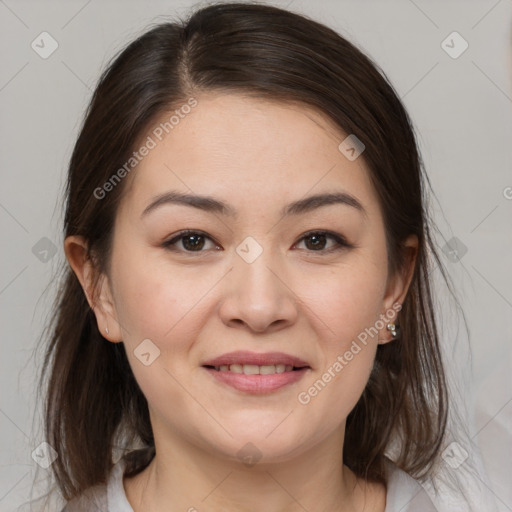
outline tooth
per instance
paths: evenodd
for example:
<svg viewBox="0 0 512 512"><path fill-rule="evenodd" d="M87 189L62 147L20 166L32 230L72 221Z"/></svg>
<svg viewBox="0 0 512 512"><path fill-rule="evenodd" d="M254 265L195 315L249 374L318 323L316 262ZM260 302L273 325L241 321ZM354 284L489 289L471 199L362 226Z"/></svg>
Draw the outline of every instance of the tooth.
<svg viewBox="0 0 512 512"><path fill-rule="evenodd" d="M233 373L251 375L255 375L260 374L265 375L278 374L294 370L292 365L279 364L273 365L262 365L262 366L250 364L232 364L230 365L226 365L214 366L215 370L220 371L230 371Z"/></svg>
<svg viewBox="0 0 512 512"><path fill-rule="evenodd" d="M243 373L247 375L255 375L260 373L260 367L257 365L249 365L245 364L247 365L243 365Z"/></svg>
<svg viewBox="0 0 512 512"><path fill-rule="evenodd" d="M239 364L232 364L229 366L229 370L234 373L243 373L243 366Z"/></svg>
<svg viewBox="0 0 512 512"><path fill-rule="evenodd" d="M260 369L259 373L263 375L264 374L274 374L276 371L276 366L274 365L263 365L265 366L261 366Z"/></svg>

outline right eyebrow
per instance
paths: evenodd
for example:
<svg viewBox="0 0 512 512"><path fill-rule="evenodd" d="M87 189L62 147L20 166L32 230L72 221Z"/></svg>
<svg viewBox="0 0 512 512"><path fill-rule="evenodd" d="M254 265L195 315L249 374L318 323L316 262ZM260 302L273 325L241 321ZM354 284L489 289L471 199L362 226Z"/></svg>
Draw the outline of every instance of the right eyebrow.
<svg viewBox="0 0 512 512"><path fill-rule="evenodd" d="M179 204L188 206L209 212L217 213L235 218L238 216L238 212L230 205L216 198L209 196L190 194L173 191L169 191L158 196L145 208L140 217L145 216L157 208L166 204ZM293 202L285 206L281 211L281 216L299 215L307 213L319 208L335 204L342 204L352 207L356 209L366 216L367 214L360 201L350 194L342 191L337 192L323 193L307 197Z"/></svg>

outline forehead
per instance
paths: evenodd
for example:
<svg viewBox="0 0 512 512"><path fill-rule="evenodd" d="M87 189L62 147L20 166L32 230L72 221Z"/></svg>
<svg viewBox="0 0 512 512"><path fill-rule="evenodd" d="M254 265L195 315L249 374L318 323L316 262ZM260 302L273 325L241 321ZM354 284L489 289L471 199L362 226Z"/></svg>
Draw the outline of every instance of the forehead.
<svg viewBox="0 0 512 512"><path fill-rule="evenodd" d="M195 96L197 104L194 108L183 110L178 117L174 112L163 113L140 139L140 146L152 139L148 146L153 146L140 161L130 176L125 201L141 206L154 196L168 190L179 190L190 193L207 194L223 198L238 210L249 204L267 204L270 200L284 203L309 193L328 192L332 189L344 190L358 196L362 202L373 202L376 198L370 181L367 167L362 157L350 162L337 148L347 136L331 119L311 107L299 103L270 101L238 94L209 94Z"/></svg>

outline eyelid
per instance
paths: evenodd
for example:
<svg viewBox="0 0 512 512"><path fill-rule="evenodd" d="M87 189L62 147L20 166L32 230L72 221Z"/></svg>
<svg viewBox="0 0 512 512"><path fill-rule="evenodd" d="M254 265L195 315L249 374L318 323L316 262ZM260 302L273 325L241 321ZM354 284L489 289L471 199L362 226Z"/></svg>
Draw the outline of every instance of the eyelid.
<svg viewBox="0 0 512 512"><path fill-rule="evenodd" d="M329 249L322 250L316 251L306 251L309 253L325 254L336 251L336 250L354 248L355 246L349 243L344 236L338 233L328 230L316 229L304 233L294 245L296 245L304 239L317 234L325 235L327 237L334 239L337 245Z"/></svg>
<svg viewBox="0 0 512 512"><path fill-rule="evenodd" d="M172 247L184 237L188 235L195 234L200 235L207 239L211 240L216 246L220 246L211 236L204 232L200 230L196 229L185 229L175 234L169 239L166 240L162 243L163 247L169 250L173 250ZM174 251L189 254L201 254L207 251L194 251L178 250Z"/></svg>
<svg viewBox="0 0 512 512"><path fill-rule="evenodd" d="M318 253L319 255L326 254L342 249L347 249L356 247L352 244L348 243L344 236L338 233L327 230L318 229L314 230L311 230L301 235L297 242L294 243L292 247L303 241L304 239L317 234L324 235L333 239L337 245L329 249L317 250L319 251L305 250L309 253ZM163 242L162 245L169 250L181 239L187 235L194 234L200 235L207 239L211 240L216 246L220 246L211 236L201 230L193 229L185 229L172 236L173 237ZM176 252L199 255L207 251L197 251L176 250Z"/></svg>

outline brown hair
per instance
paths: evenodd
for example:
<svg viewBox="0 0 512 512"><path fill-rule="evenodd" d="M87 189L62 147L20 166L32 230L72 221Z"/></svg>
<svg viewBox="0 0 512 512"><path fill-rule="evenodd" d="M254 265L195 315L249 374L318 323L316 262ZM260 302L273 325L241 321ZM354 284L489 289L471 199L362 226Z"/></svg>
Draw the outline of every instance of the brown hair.
<svg viewBox="0 0 512 512"><path fill-rule="evenodd" d="M434 263L443 271L430 234L424 194L428 185L409 116L383 71L357 48L330 28L301 15L267 5L244 3L211 4L194 12L188 20L180 23L165 22L152 27L122 50L104 71L93 94L70 161L66 194L65 235L81 235L87 240L89 255L99 272L108 273L114 220L123 189L121 182L100 200L94 194L128 158L155 119L200 93L210 91L246 93L261 98L309 105L328 116L344 133L356 135L365 145L364 158L380 201L386 230L390 271L395 272L401 269L402 243L411 234L418 236L419 248L411 285L399 316L402 338L379 347L371 376L358 403L347 418L343 460L358 476L374 481L385 481L384 457L397 442L393 459L399 467L418 479L430 473L439 454L447 419L447 394L433 304L429 273ZM132 373L122 343L108 343L98 330L96 320L75 274L66 266L57 300L41 377L41 386L45 391L45 436L60 455L51 467L63 497L69 500L91 486L107 480L115 446L128 450L136 440L149 448L131 460L128 475L143 470L154 454L154 442L147 402Z"/></svg>

